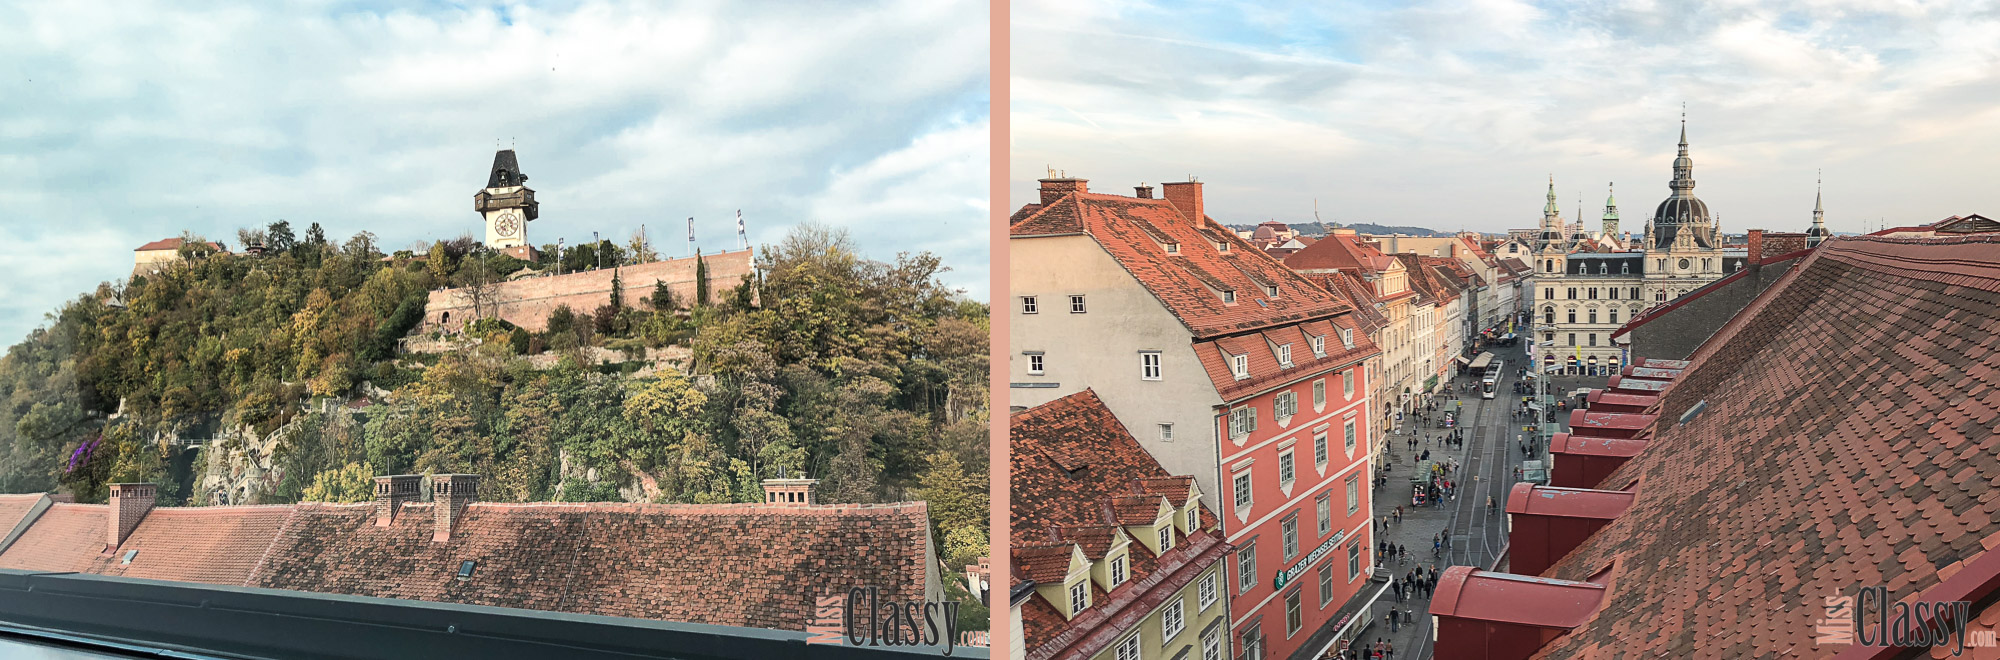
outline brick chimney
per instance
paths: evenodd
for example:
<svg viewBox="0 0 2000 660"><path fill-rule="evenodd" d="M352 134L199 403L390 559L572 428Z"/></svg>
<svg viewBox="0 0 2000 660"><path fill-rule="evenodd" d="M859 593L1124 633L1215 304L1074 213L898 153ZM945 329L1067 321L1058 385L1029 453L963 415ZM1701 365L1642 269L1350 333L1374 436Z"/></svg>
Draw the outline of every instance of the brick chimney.
<svg viewBox="0 0 2000 660"><path fill-rule="evenodd" d="M814 494L818 480L806 478L777 478L763 480L762 484L767 504L790 504L811 505L815 504Z"/></svg>
<svg viewBox="0 0 2000 660"><path fill-rule="evenodd" d="M1154 186L1140 185L1135 187L1135 197L1142 199L1153 199Z"/></svg>
<svg viewBox="0 0 2000 660"><path fill-rule="evenodd" d="M478 501L477 493L479 476L474 474L437 474L432 476L435 523L434 542L447 542L452 538L456 523L469 505Z"/></svg>
<svg viewBox="0 0 2000 660"><path fill-rule="evenodd" d="M1749 268L1756 269L1760 267L1763 256L1764 231L1760 229L1748 229L1747 234L1746 258Z"/></svg>
<svg viewBox="0 0 2000 660"><path fill-rule="evenodd" d="M1082 193L1087 192L1087 179L1075 178L1052 178L1039 180L1041 204L1045 206L1053 203L1058 199L1071 193Z"/></svg>
<svg viewBox="0 0 2000 660"><path fill-rule="evenodd" d="M121 545L156 502L156 485L149 483L117 483L109 485L109 501L110 515L107 542L112 549Z"/></svg>
<svg viewBox="0 0 2000 660"><path fill-rule="evenodd" d="M375 526L389 526L403 503L420 500L421 494L421 475L389 475L374 477L374 502Z"/></svg>
<svg viewBox="0 0 2000 660"><path fill-rule="evenodd" d="M1196 226L1203 226L1204 213L1202 183L1197 181L1163 183L1163 196Z"/></svg>

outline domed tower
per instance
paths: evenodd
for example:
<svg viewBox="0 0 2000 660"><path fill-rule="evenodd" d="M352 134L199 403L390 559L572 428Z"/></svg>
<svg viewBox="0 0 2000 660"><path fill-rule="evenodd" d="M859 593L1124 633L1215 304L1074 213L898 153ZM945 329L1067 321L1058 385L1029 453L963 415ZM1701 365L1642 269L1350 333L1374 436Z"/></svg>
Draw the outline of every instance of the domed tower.
<svg viewBox="0 0 2000 660"><path fill-rule="evenodd" d="M1821 200L1822 194L1820 190L1821 182L1816 179L1816 194L1812 225L1806 232L1806 242L1808 247L1814 247L1831 237L1830 231L1825 227L1823 219L1824 214Z"/></svg>
<svg viewBox="0 0 2000 660"><path fill-rule="evenodd" d="M1602 236L1615 240L1619 234L1619 218L1615 196L1615 183L1608 184L1608 194L1604 213L1602 217Z"/></svg>
<svg viewBox="0 0 2000 660"><path fill-rule="evenodd" d="M1563 224L1560 217L1551 175L1549 183L1540 234L1538 238L1538 247L1544 249L1553 246L1559 246L1563 240Z"/></svg>
<svg viewBox="0 0 2000 660"><path fill-rule="evenodd" d="M1706 204L1694 195L1695 181L1692 177L1692 166L1683 118L1677 158L1673 162L1673 178L1669 183L1671 195L1659 205L1649 226L1649 239L1648 250L1667 250L1678 244L1703 249L1714 249L1717 245L1712 216Z"/></svg>

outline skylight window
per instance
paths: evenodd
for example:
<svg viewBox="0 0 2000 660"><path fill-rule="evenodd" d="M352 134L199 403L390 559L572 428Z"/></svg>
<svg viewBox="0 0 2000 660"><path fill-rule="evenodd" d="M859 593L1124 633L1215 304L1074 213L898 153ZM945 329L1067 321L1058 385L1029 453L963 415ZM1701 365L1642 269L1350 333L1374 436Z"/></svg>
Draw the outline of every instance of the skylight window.
<svg viewBox="0 0 2000 660"><path fill-rule="evenodd" d="M138 552L137 548L126 551L122 556L121 561L121 565L130 565Z"/></svg>
<svg viewBox="0 0 2000 660"><path fill-rule="evenodd" d="M460 581L468 581L473 574L476 567L476 562L472 560L467 560L460 563L455 578Z"/></svg>

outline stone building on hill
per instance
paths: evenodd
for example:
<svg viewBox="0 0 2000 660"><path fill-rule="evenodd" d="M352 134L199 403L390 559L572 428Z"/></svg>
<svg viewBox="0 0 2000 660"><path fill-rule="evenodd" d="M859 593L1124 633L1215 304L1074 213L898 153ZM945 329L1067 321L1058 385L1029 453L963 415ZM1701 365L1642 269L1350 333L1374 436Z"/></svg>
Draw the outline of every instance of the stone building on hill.
<svg viewBox="0 0 2000 660"><path fill-rule="evenodd" d="M153 484L113 484L109 505L73 504L49 495L0 495L0 568L93 574L798 631L815 617L815 599L860 587L879 587L883 601L944 600L925 502L823 505L812 501L812 480L766 480L766 491L790 494L757 504L492 503L479 501L478 475L432 475L430 502L423 501L422 475L377 476L375 501L367 503L155 508Z"/></svg>
<svg viewBox="0 0 2000 660"><path fill-rule="evenodd" d="M186 241L181 238L167 238L145 244L135 249L133 275L140 275L158 270L166 265L181 260L180 250ZM212 242L208 244L216 254L226 254L221 244Z"/></svg>

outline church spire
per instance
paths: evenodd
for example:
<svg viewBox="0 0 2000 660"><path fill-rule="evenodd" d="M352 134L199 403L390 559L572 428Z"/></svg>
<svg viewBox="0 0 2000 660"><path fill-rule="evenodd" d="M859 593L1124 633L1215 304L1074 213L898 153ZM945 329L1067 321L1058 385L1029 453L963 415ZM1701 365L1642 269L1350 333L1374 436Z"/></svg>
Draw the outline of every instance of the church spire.
<svg viewBox="0 0 2000 660"><path fill-rule="evenodd" d="M1816 174L1816 191L1812 225L1807 232L1807 247L1814 247L1830 237L1830 232L1824 225L1824 214L1822 202L1822 181Z"/></svg>
<svg viewBox="0 0 2000 660"><path fill-rule="evenodd" d="M1615 182L1607 183L1608 191L1605 209L1602 219L1603 227L1603 236L1614 239L1618 236L1619 216L1615 194Z"/></svg>

